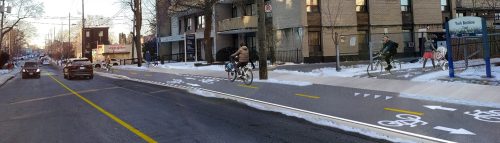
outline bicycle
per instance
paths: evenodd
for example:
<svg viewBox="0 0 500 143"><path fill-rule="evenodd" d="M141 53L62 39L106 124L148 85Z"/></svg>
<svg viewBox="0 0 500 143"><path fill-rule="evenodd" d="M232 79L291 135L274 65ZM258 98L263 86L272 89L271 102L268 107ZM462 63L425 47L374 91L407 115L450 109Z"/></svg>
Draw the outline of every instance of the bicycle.
<svg viewBox="0 0 500 143"><path fill-rule="evenodd" d="M372 58L372 62L368 64L367 71L368 76L372 77L376 77L380 75L384 72L384 65L385 61L384 60L384 56L381 54L383 53L376 53L374 57ZM397 69L399 64L399 69L401 69L401 62L398 60L394 60L394 58L391 58L390 62L393 67L393 69ZM391 74L393 73L389 70L387 71Z"/></svg>
<svg viewBox="0 0 500 143"><path fill-rule="evenodd" d="M105 71L113 73L112 66L111 64L104 64L104 67Z"/></svg>
<svg viewBox="0 0 500 143"><path fill-rule="evenodd" d="M473 113L469 112L469 111L464 113L464 114L474 116L475 119L482 121L489 122L500 123L500 110L492 110L488 111L474 110Z"/></svg>
<svg viewBox="0 0 500 143"><path fill-rule="evenodd" d="M239 68L237 71L236 68L235 68L237 64L235 60L232 58L230 58L230 62L225 64L225 71L226 71L228 75L228 79L232 82L233 82L237 79L241 79L246 85L251 85L253 81L253 73L251 69L247 66L239 67Z"/></svg>

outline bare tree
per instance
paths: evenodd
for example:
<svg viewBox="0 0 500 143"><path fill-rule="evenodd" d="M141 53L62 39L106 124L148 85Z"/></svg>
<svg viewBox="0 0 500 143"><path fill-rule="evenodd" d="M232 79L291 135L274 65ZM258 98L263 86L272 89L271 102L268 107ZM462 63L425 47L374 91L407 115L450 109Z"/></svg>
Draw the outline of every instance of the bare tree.
<svg viewBox="0 0 500 143"><path fill-rule="evenodd" d="M171 6L169 9L171 13L181 13L193 11L200 11L203 13L205 22L204 37L204 42L205 58L208 64L209 64L213 63L213 59L211 34L213 22L213 12L214 6L221 0L170 0Z"/></svg>
<svg viewBox="0 0 500 143"><path fill-rule="evenodd" d="M142 65L142 54L140 54L142 50L141 45L140 39L141 37L141 32L143 16L142 15L142 0L122 0L122 4L123 3L130 7L131 10L133 14L134 23L133 23L135 30L135 34L133 38L134 40L134 44L136 48L138 63L138 67L141 67Z"/></svg>
<svg viewBox="0 0 500 143"><path fill-rule="evenodd" d="M2 46L3 42L2 42L5 36L4 35L10 31L16 26L23 20L27 18L35 18L41 16L44 12L44 8L42 2L39 2L35 0L12 0L8 1L12 8L12 14L6 15L3 12L1 16L6 16L0 22L1 35L0 36L0 49Z"/></svg>
<svg viewBox="0 0 500 143"><path fill-rule="evenodd" d="M333 1L334 0L327 0L329 1L325 1L327 6L327 8L321 13L328 16L328 25L330 30L331 40L334 41L335 45L337 61L336 59L336 70L339 71L340 71L340 51L338 48L340 47L336 46L339 44L338 38L338 34L335 30L335 27L337 23L339 20L342 10L341 11L342 6L342 2L338 0L337 1L335 4ZM333 11L332 9L332 5L336 5L337 6Z"/></svg>

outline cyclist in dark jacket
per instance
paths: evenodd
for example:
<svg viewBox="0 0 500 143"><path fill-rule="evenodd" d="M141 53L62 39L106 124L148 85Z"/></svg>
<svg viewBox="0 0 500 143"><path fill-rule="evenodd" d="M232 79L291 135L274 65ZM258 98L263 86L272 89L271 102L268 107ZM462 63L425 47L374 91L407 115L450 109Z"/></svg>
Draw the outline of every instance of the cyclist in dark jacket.
<svg viewBox="0 0 500 143"><path fill-rule="evenodd" d="M384 59L386 62L388 66L384 69L387 70L393 69L392 68L392 64L391 66L390 62L393 57L397 52L397 50L398 44L389 39L389 38L386 34L383 38L383 46L380 52L381 52L384 57Z"/></svg>

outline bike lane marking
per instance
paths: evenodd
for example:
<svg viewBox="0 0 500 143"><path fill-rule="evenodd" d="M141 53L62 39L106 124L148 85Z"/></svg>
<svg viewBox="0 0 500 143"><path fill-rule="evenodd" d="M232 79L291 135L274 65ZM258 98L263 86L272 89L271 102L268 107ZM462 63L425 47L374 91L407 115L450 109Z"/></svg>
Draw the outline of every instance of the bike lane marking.
<svg viewBox="0 0 500 143"><path fill-rule="evenodd" d="M299 93L294 95L304 97L306 98L317 99L321 98L319 97L321 96L316 96L304 94Z"/></svg>
<svg viewBox="0 0 500 143"><path fill-rule="evenodd" d="M248 85L240 84L237 86L241 87L254 89L258 89L258 87L256 86Z"/></svg>
<svg viewBox="0 0 500 143"><path fill-rule="evenodd" d="M425 113L422 112L417 112L408 110L393 108L384 108L384 110L396 112L409 114L421 116Z"/></svg>
<svg viewBox="0 0 500 143"><path fill-rule="evenodd" d="M77 92L73 90L64 84L60 81L53 77L54 76L49 75L50 79L51 78L62 87L69 91L85 102L93 107L117 123L121 125L144 140L149 143L157 143L157 141L156 141L136 128L117 117L88 99L84 97Z"/></svg>

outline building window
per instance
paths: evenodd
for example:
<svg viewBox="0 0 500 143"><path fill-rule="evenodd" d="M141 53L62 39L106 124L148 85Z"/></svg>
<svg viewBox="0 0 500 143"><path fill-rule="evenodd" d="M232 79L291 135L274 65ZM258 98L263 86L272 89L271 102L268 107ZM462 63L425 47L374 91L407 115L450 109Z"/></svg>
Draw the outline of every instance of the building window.
<svg viewBox="0 0 500 143"><path fill-rule="evenodd" d="M447 8L447 0L441 0L441 11L448 11Z"/></svg>
<svg viewBox="0 0 500 143"><path fill-rule="evenodd" d="M401 0L401 11L406 12L410 12L409 2L408 1L410 0Z"/></svg>
<svg viewBox="0 0 500 143"><path fill-rule="evenodd" d="M366 0L356 0L356 11L359 12L367 12Z"/></svg>
<svg viewBox="0 0 500 143"><path fill-rule="evenodd" d="M182 20L178 20L178 26L177 24L178 28L178 32L180 32L177 34L181 34L182 32L182 27L181 29L182 25Z"/></svg>
<svg viewBox="0 0 500 143"><path fill-rule="evenodd" d="M193 20L192 18L188 18L187 21L187 31L188 31L192 30Z"/></svg>
<svg viewBox="0 0 500 143"><path fill-rule="evenodd" d="M306 11L309 12L319 12L318 0L306 0Z"/></svg>
<svg viewBox="0 0 500 143"><path fill-rule="evenodd" d="M257 5L255 4L250 4L245 6L245 11L246 15L244 16L248 16L257 15Z"/></svg>
<svg viewBox="0 0 500 143"><path fill-rule="evenodd" d="M500 20L500 13L495 13L495 20Z"/></svg>
<svg viewBox="0 0 500 143"><path fill-rule="evenodd" d="M205 28L205 16L198 16L197 23L197 28L200 29Z"/></svg>
<svg viewBox="0 0 500 143"><path fill-rule="evenodd" d="M463 17L464 15L464 13L456 13L456 17Z"/></svg>
<svg viewBox="0 0 500 143"><path fill-rule="evenodd" d="M88 31L86 31L86 37L90 37L90 32Z"/></svg>
<svg viewBox="0 0 500 143"><path fill-rule="evenodd" d="M234 17L238 17L238 7L235 5L233 5L232 10L232 15L233 19Z"/></svg>
<svg viewBox="0 0 500 143"><path fill-rule="evenodd" d="M316 31L309 31L308 34L309 48L310 56L322 56L321 39L321 33Z"/></svg>

